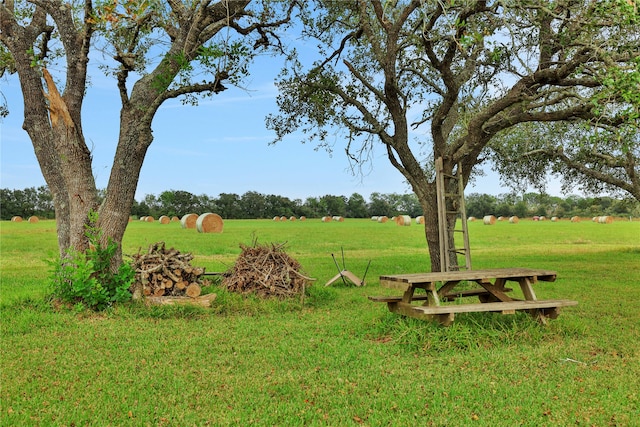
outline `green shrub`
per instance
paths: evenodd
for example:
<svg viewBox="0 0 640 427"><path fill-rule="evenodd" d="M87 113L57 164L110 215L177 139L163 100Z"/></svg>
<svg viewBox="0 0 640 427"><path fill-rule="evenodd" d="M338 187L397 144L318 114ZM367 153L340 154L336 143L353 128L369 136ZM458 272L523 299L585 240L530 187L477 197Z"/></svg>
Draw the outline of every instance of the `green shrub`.
<svg viewBox="0 0 640 427"><path fill-rule="evenodd" d="M101 230L95 226L97 215L93 211L89 216L89 221L85 231L92 248L86 251L69 250L63 259L53 263L54 267L51 277L54 297L68 303L77 304L79 308L87 308L100 311L118 302L124 302L131 299L130 287L134 279L135 271L129 263L123 262L115 273L111 269L111 263L117 249L117 244L110 239L106 245L100 244Z"/></svg>

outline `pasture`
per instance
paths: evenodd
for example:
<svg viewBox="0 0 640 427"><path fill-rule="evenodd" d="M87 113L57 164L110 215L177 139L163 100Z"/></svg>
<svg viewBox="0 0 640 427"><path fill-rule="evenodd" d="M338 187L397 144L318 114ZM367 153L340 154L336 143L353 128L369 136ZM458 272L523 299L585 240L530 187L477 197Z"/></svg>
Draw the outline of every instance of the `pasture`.
<svg viewBox="0 0 640 427"><path fill-rule="evenodd" d="M99 313L60 308L46 301L49 264L57 255L55 222L23 223L2 222L0 230L0 312L2 329L0 371L0 426L213 426L236 425L375 426L390 425L453 426L483 425L500 426L526 425L633 426L640 416L640 222L617 220L613 224L529 221L484 225L479 221L468 224L474 268L526 267L557 270L558 280L534 285L540 299L576 299L580 305L564 309L559 318L542 327L524 314L473 313L458 315L451 328L390 314L384 305L370 302L366 296L393 292L379 287L378 275L427 271L429 265L423 226L403 227L358 219L327 223L310 218L306 221L226 220L222 234L201 234L173 224L130 222L122 245L129 255L158 241L195 255L194 263L212 272L228 270L240 252L239 244L286 242L286 251L303 265L306 273L317 280L303 300L264 300L227 293L213 285L207 290L219 295L211 308L155 306L127 304ZM338 272L331 254L342 264L342 249L347 269L361 277L371 259L365 286L323 285Z"/></svg>

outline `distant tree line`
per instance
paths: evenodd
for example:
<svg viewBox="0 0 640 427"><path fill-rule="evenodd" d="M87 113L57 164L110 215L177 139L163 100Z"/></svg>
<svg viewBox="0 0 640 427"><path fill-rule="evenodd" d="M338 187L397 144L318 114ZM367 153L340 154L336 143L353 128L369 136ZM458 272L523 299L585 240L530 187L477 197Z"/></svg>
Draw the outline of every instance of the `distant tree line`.
<svg viewBox="0 0 640 427"><path fill-rule="evenodd" d="M0 189L0 219L5 220L11 219L14 216L21 216L25 218L35 215L40 218L54 218L54 208L52 196L47 186L41 186L37 188L33 187L20 190Z"/></svg>
<svg viewBox="0 0 640 427"><path fill-rule="evenodd" d="M368 201L360 194L354 193L350 196L325 195L320 197L308 197L304 201L276 195L267 195L252 191L239 195L231 193L221 193L217 198L206 195L195 195L187 191L169 190L157 195L146 195L142 201L135 201L131 211L132 216L180 216L190 213L214 212L227 219L241 219L272 218L276 216L305 216L311 218L326 216L341 216L349 218L365 218L384 215L390 217L402 214L415 217L423 214L416 196L412 194L390 194L372 193ZM482 217L486 215L527 217L537 215L564 217L576 216L589 217L603 215L640 217L640 203L633 199L618 199L610 197L583 197L572 195L565 198L535 193L527 193L523 195L503 194L497 196L475 193L465 196L467 216ZM41 218L55 218L51 194L46 186L21 190L0 189L0 216L2 220L8 220L17 215L24 217L35 215Z"/></svg>
<svg viewBox="0 0 640 427"><path fill-rule="evenodd" d="M355 193L348 197L340 195L326 195L319 197L310 197L305 200L289 198L277 195L267 195L252 191L239 195L231 193L222 193L216 198L205 195L197 196L185 191L170 190L162 193L158 196L148 195L140 202L135 201L132 211L132 215L140 216L145 215L157 216L161 215L180 216L189 213L215 212L224 218L237 219L270 218L277 216L305 216L310 218L326 216L340 216L354 218L364 218L376 215L384 215L391 216L401 214L416 216L421 215L421 209L416 197L410 193L405 195L372 193L368 202L362 195Z"/></svg>
<svg viewBox="0 0 640 427"><path fill-rule="evenodd" d="M565 218L573 216L590 217L605 215L616 216L631 216L636 217L640 216L640 202L632 198L617 199L610 197L583 197L571 195L564 198L536 193L525 193L524 195L504 194L497 196L476 193L472 193L465 196L467 216L482 217L486 215L491 215L508 217L513 215L523 218L534 216L543 216Z"/></svg>

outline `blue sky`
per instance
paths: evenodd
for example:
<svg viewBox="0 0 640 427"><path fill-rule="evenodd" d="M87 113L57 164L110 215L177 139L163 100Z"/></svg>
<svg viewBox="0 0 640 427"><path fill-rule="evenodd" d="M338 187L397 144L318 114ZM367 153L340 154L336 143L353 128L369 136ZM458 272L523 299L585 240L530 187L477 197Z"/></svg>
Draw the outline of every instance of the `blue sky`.
<svg viewBox="0 0 640 427"><path fill-rule="evenodd" d="M285 196L295 200L331 194L348 196L356 192L368 199L372 192L402 194L412 192L403 177L387 160L380 144L365 175L352 176L342 145L338 141L332 156L310 144L304 144L294 135L275 145L269 145L275 135L265 127L265 115L276 111L277 91L273 83L281 65L281 61L264 57L253 65L245 89L231 87L215 97L201 101L198 106L185 106L176 101L165 103L158 112L153 123L154 141L149 149L141 173L136 198L141 201L147 193L157 195L166 190L180 190L217 197L221 193L243 194L248 191ZM16 76L5 76L0 81L1 89L10 110L10 116L0 121L0 188L21 189L45 185L28 136L22 128L22 97ZM114 81L95 73L84 104L83 125L87 142L93 154L95 175L98 188L106 188L118 135L119 99ZM498 195L510 191L501 185L499 177L487 170L487 176L479 178L474 186L467 187L467 194L474 192ZM552 185L548 190L552 194L557 194Z"/></svg>

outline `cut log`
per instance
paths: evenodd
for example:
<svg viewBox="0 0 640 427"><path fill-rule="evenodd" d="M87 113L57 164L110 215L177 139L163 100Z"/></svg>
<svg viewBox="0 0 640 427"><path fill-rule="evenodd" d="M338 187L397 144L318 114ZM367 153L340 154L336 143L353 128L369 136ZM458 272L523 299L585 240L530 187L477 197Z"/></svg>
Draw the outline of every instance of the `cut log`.
<svg viewBox="0 0 640 427"><path fill-rule="evenodd" d="M157 305L197 305L205 307L210 307L212 303L216 298L216 294L207 294L195 298L187 297L172 296L154 297L149 297L145 300L148 304Z"/></svg>
<svg viewBox="0 0 640 427"><path fill-rule="evenodd" d="M186 289L191 282L199 286L205 284L202 278L205 269L201 267L194 267L189 263L193 257L190 253L184 254L173 248L166 249L163 242L151 245L147 253L139 253L133 256L133 266L136 272L134 283L131 288L132 293L139 296L143 295L148 296L154 295L159 296L184 296Z"/></svg>
<svg viewBox="0 0 640 427"><path fill-rule="evenodd" d="M201 287L195 282L188 285L185 292L188 297L194 298L198 297L201 293Z"/></svg>

